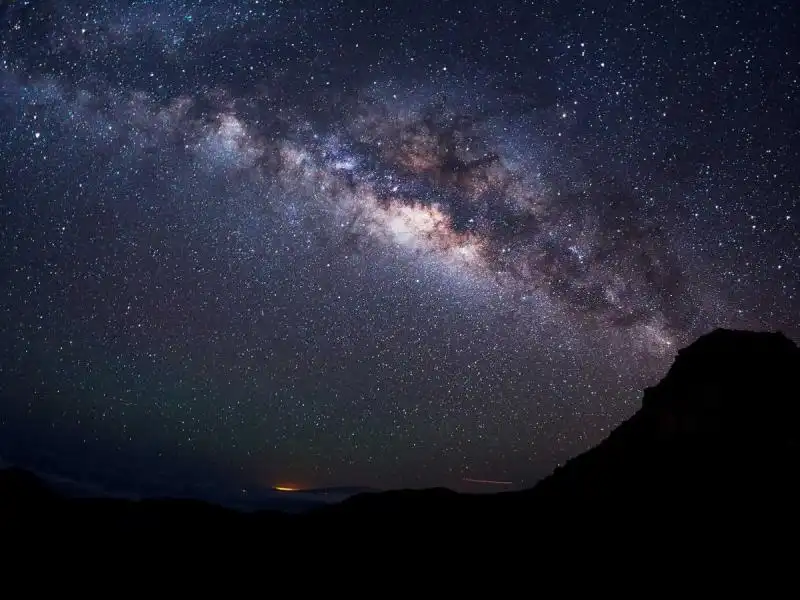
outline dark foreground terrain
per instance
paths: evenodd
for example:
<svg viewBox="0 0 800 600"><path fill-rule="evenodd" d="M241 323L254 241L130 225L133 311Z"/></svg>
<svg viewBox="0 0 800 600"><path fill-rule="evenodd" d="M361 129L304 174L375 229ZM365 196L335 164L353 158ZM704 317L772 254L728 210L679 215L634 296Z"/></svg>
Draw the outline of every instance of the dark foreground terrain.
<svg viewBox="0 0 800 600"><path fill-rule="evenodd" d="M204 545L222 552L228 543L275 547L296 544L326 552L349 539L357 539L371 549L380 542L401 540L440 548L470 537L529 545L547 538L600 533L608 541L631 535L664 542L678 538L721 543L722 539L744 540L759 533L779 543L783 537L792 538L800 503L800 349L782 334L716 330L681 351L663 381L644 392L641 408L598 446L572 460L530 490L492 495L463 495L443 489L360 494L340 503L299 515L270 511L243 513L200 502L177 500L74 499L59 495L32 474L15 469L0 472L0 530L39 539L46 535L87 543Z"/></svg>

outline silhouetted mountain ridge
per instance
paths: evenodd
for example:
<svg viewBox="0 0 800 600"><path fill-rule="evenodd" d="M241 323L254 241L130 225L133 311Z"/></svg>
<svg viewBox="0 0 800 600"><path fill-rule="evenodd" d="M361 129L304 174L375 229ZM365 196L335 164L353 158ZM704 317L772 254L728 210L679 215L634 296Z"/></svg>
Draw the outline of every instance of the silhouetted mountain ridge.
<svg viewBox="0 0 800 600"><path fill-rule="evenodd" d="M535 502L554 505L581 501L606 510L614 502L657 504L682 502L694 505L724 501L726 505L750 495L792 496L796 478L792 470L800 465L798 422L800 409L800 349L782 334L723 330L716 330L680 351L673 365L659 384L645 390L641 409L596 447L575 458L526 493Z"/></svg>

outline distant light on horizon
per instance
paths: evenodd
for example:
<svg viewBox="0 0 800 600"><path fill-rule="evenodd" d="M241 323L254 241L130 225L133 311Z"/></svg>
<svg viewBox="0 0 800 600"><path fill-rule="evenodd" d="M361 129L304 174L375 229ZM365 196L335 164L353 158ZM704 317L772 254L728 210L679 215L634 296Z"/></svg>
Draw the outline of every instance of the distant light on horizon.
<svg viewBox="0 0 800 600"><path fill-rule="evenodd" d="M468 478L464 478L463 481L465 482L478 484L491 485L513 485L513 482L510 481L494 480L476 479Z"/></svg>

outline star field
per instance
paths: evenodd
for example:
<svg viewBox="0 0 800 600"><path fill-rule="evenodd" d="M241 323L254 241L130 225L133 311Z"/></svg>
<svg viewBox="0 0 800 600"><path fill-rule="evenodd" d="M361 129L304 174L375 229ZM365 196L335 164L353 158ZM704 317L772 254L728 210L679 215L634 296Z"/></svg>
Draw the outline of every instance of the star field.
<svg viewBox="0 0 800 600"><path fill-rule="evenodd" d="M781 331L798 340L800 244L798 198L800 57L796 49L798 12L793 3L501 2L369 6L360 2L4 1L0 19L0 454L5 461L120 490L215 497L223 491L294 485L446 486L475 491L488 479L528 487L559 463L595 443L635 410L643 387L659 381L679 348L716 326Z"/></svg>

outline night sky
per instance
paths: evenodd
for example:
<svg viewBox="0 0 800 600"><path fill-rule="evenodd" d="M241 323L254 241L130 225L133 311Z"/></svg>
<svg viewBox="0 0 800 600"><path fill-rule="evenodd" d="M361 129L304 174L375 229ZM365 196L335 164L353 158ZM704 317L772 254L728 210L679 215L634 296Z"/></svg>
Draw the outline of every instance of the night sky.
<svg viewBox="0 0 800 600"><path fill-rule="evenodd" d="M13 464L114 490L209 497L223 490L257 490L277 486L445 486L474 492L530 486L563 461L596 443L639 406L642 388L661 379L678 349L717 326L780 331L800 340L799 236L800 10L795 1L387 2L4 0L0 18L0 459Z"/></svg>

